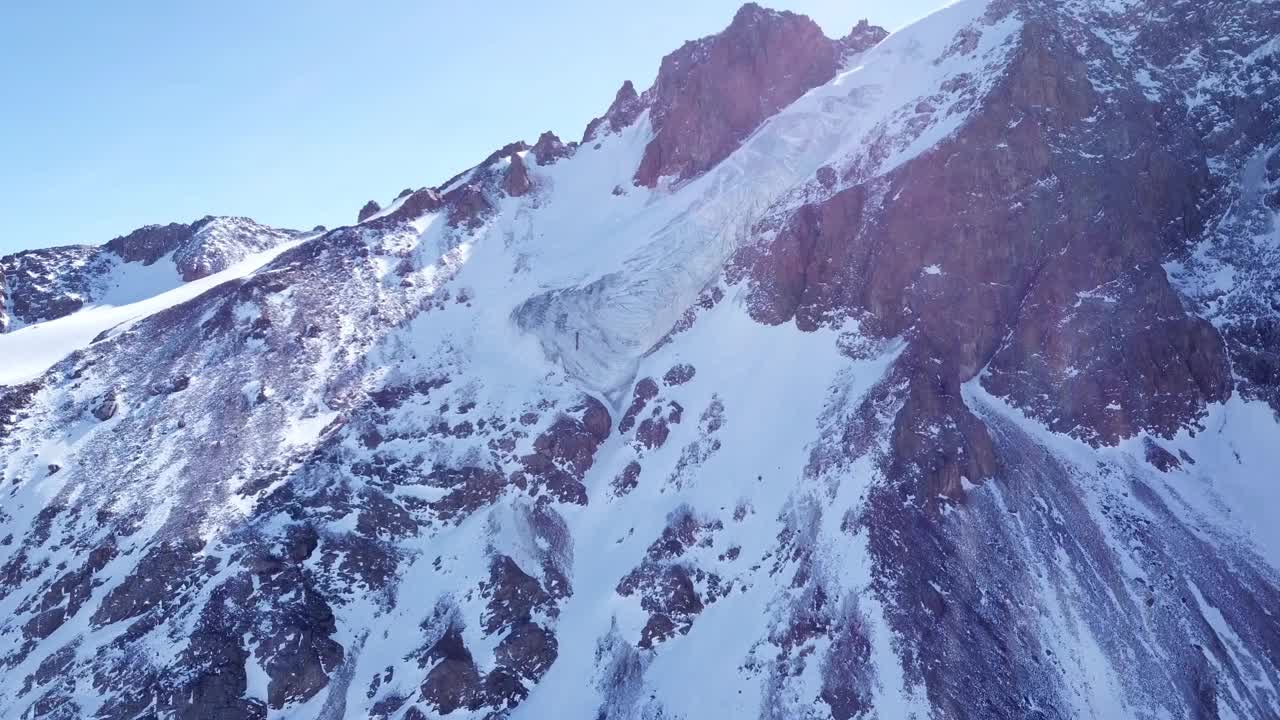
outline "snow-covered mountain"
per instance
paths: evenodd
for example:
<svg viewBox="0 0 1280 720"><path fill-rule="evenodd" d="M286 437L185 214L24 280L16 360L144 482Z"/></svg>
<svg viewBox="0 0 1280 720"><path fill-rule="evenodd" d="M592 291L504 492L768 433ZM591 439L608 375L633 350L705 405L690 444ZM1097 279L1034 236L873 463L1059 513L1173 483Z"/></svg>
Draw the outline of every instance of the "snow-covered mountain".
<svg viewBox="0 0 1280 720"><path fill-rule="evenodd" d="M0 258L0 297L8 296L0 303L0 332L64 317L93 305L116 305L133 302L224 270L252 254L265 251L302 235L296 231L271 228L242 217L206 217L189 224L148 225L100 246L69 246L23 251Z"/></svg>
<svg viewBox="0 0 1280 720"><path fill-rule="evenodd" d="M1280 534L1270 516L1280 494L1280 3L1236 0L962 0L892 35L865 23L832 40L805 17L745 5L722 33L686 44L665 58L650 90L625 85L580 141L511 142L459 177L364 206L356 225L303 235L238 224L215 238L153 226L99 248L34 251L37 260L4 259L0 294L19 328L0 336L0 667L0 716L63 718L836 718L1280 718ZM174 277L159 284L139 269L155 265Z"/></svg>

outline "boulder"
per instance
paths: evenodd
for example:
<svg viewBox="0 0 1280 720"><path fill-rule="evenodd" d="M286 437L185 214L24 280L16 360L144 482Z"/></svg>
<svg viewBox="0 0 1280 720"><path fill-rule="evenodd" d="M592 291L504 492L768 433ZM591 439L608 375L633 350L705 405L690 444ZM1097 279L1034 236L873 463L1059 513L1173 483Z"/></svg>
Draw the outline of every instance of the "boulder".
<svg viewBox="0 0 1280 720"><path fill-rule="evenodd" d="M110 391L98 400L92 411L92 415L101 421L105 421L115 416L119 408L119 404L118 397L115 391Z"/></svg>

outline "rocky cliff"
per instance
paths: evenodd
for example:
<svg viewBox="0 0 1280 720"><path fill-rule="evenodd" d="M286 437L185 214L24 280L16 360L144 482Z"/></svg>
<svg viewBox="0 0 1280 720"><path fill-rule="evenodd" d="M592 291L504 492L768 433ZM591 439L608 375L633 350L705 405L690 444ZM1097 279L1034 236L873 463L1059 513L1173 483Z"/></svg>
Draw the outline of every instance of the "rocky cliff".
<svg viewBox="0 0 1280 720"><path fill-rule="evenodd" d="M69 246L23 251L0 258L0 288L8 285L9 304L0 303L0 332L15 324L33 324L65 317L95 303L127 301L218 273L257 253L303 235L297 231L269 228L247 218L208 216L190 224L149 225L98 246ZM153 272L143 271L163 261Z"/></svg>
<svg viewBox="0 0 1280 720"><path fill-rule="evenodd" d="M639 93L629 82L575 144L550 135L508 144L462 175L361 210L358 224L279 242L246 266L189 261L206 284L110 323L72 308L66 318L91 329L32 372L0 374L0 612L0 716L63 718L836 718L1277 718L1280 707L1280 539L1267 512L1280 497L1279 279L1280 5L1257 2L962 0L891 35L866 23L833 40L802 16L745 5L723 33L687 44L664 59L653 87ZM161 226L107 245L122 261L188 257ZM0 353L14 353L46 323L28 313L29 327L0 337ZM100 251L73 250L50 268L89 266ZM10 309L26 293L7 269Z"/></svg>

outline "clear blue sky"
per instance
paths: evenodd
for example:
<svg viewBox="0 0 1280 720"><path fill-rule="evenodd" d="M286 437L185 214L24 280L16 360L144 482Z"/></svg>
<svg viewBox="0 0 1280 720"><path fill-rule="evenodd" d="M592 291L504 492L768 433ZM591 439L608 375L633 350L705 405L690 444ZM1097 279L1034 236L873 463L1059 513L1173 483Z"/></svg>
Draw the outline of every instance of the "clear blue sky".
<svg viewBox="0 0 1280 720"><path fill-rule="evenodd" d="M567 140L578 139L588 120L605 109L622 80L632 79L640 90L651 84L661 57L684 41L723 29L740 0L651 0L623 3L550 0L523 3L380 0L357 4L335 0L221 0L214 2L47 0L0 4L0 251L63 244L100 243L148 222L190 221L206 214L246 215L276 226L349 225L366 199L385 203L402 188L437 184L505 143L551 129ZM761 4L810 14L830 36L843 35L862 16L893 30L941 5L946 0L766 0Z"/></svg>

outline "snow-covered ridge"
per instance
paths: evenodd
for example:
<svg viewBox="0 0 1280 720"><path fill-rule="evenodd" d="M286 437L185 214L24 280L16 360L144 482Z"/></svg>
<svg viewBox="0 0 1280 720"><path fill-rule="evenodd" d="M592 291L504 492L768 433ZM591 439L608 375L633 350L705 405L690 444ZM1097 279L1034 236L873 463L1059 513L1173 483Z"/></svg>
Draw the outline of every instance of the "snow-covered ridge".
<svg viewBox="0 0 1280 720"><path fill-rule="evenodd" d="M184 284L175 272L172 257L148 266L137 263L118 263L111 274L111 284L104 286L93 303L71 314L52 320L19 327L0 335L0 356L7 359L0 369L0 385L15 385L37 377L58 361L87 346L105 333L121 333L134 322L191 299L223 283L248 277L282 253L301 243L305 237L251 254L224 270Z"/></svg>
<svg viewBox="0 0 1280 720"><path fill-rule="evenodd" d="M173 251L172 261L185 281L191 281L222 271L250 255L262 252L301 236L301 232L267 227L248 218L223 216L207 218L192 224L193 231L191 237Z"/></svg>
<svg viewBox="0 0 1280 720"><path fill-rule="evenodd" d="M540 283L553 286L516 309L515 318L523 329L535 333L547 353L589 389L616 397L633 380L637 359L666 334L693 300L722 269L727 259L750 238L765 215L784 211L778 205L813 183L819 167L865 167L861 181L882 174L920 154L961 126L985 87L965 87L969 94L942 90L965 78L983 78L989 84L1012 46L1019 24L1012 16L990 26L979 25L986 3L962 2L934 14L849 60L848 68L825 86L815 89L770 119L714 170L685 184L662 186L650 195L641 187L630 192L647 195L642 221L613 222L611 227L592 227L589 218L572 228L557 227L555 214L540 207L528 213L532 232L559 238L556 273L583 263L573 285L562 285L549 276ZM542 206L585 205L587 198L568 194L555 182L556 175L574 171L582 164L577 157L548 170L550 189ZM618 161L625 167L639 161L632 153L648 141L645 115L611 144L626 144ZM921 100L941 94L955 104L931 108L933 116L921 124L915 110ZM972 27L976 37L966 52L953 51L956 27ZM615 261L606 264L588 247L606 242ZM870 157L872 148L883 149L885 137L894 138L888 153ZM596 181L595 192L608 184Z"/></svg>
<svg viewBox="0 0 1280 720"><path fill-rule="evenodd" d="M593 718L598 720L988 718L1271 718L1280 712L1278 538L1267 523L1280 430L1271 408L1238 391L1168 433L1143 430L1108 445L1053 432L1045 414L1100 395L1114 368L1071 365L1080 393L1044 393L1038 408L998 392L955 360L988 335L999 342L1024 312L991 278L1050 289L1035 317L1100 315L1099 325L1145 323L1149 297L1050 244L1066 210L1099 220L1069 238L1100 253L1105 229L1138 227L1139 184L1094 177L1064 137L1080 126L1107 138L1149 128L1087 105L1149 110L1137 74L1091 40L1068 48L1060 37L1093 38L1061 3L965 0L894 34L768 120L706 174L636 186L635 172L656 127L634 94L580 146L510 144L444 188L412 191L357 224L274 247L221 273L178 286L172 247L139 235L129 280L77 313L0 336L0 358L14 357L49 336L53 352L0 391L0 716L434 720ZM761 276L738 268L742 257L796 275L846 270L855 298L819 322L759 321L750 302ZM1216 154L1225 175L1245 176L1250 221L1265 220L1277 135L1242 155ZM1180 365L1180 336L1168 331L1137 349L1168 380ZM760 251L820 223L831 233L806 254ZM1197 180L1194 151L1149 179L1156 189ZM1054 362L1099 335L1025 343ZM840 251L871 247L872 278ZM1142 135L1151 144L1191 134L1170 115L1171 133ZM1159 393L1100 397L1118 407ZM1097 341L1088 355L1129 364ZM1159 311L1182 317L1176 298Z"/></svg>
<svg viewBox="0 0 1280 720"><path fill-rule="evenodd" d="M270 228L243 217L208 217L189 224L149 225L99 246L70 246L22 251L0 258L0 273L8 290L5 302L0 303L0 331L60 318L97 304L118 304L139 299L224 270L249 256L301 236L297 231Z"/></svg>

